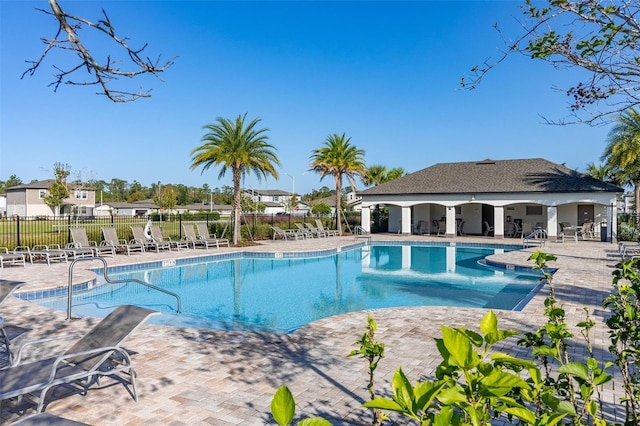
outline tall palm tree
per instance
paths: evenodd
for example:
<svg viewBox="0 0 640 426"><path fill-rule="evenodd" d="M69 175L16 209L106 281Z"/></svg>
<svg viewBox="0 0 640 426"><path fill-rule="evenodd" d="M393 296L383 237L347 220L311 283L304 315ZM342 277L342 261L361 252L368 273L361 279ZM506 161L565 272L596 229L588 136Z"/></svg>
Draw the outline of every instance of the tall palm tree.
<svg viewBox="0 0 640 426"><path fill-rule="evenodd" d="M368 167L365 174L362 179L365 186L376 186L398 178L404 176L406 173L404 169L400 167L389 169L385 166L381 165L373 165ZM374 220L375 228L379 230L380 224L380 205L376 203L374 210Z"/></svg>
<svg viewBox="0 0 640 426"><path fill-rule="evenodd" d="M320 174L321 181L326 175L331 175L335 178L337 228L338 234L342 235L342 228L340 216L343 174L347 177L353 187L356 187L355 176L364 176L366 169L364 158L365 151L357 148L351 144L351 138L349 138L343 133L342 135L334 134L329 135L326 139L323 147L313 150L310 167L314 171Z"/></svg>
<svg viewBox="0 0 640 426"><path fill-rule="evenodd" d="M634 187L635 200L636 220L640 219L638 215L640 211L640 114L635 109L631 108L618 116L616 123L607 136L607 145L601 159L606 162L606 164L613 172L620 183Z"/></svg>
<svg viewBox="0 0 640 426"><path fill-rule="evenodd" d="M596 179L606 182L614 184L618 184L617 179L613 172L609 166L605 164L596 164L592 162L587 164L586 174Z"/></svg>
<svg viewBox="0 0 640 426"><path fill-rule="evenodd" d="M262 177L266 178L271 175L278 180L279 175L275 167L281 164L275 153L276 149L268 143L267 128L259 129L255 128L262 119L255 118L245 125L246 113L234 120L217 117L215 124L208 124L203 127L208 132L200 139L205 143L191 151L192 159L191 170L202 166L202 173L212 166L220 166L219 179L223 178L228 169L231 169L233 181L233 211L234 216L233 243L237 245L240 240L241 190L240 185L246 174L255 173L259 181Z"/></svg>

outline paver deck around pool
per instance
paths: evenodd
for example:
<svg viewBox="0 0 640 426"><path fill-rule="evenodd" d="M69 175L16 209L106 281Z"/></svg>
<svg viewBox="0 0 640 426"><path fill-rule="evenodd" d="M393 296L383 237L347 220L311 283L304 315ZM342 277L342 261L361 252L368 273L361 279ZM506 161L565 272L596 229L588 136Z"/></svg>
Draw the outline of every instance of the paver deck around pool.
<svg viewBox="0 0 640 426"><path fill-rule="evenodd" d="M385 343L385 356L376 371L376 391L388 394L393 373L400 366L412 382L431 376L441 359L434 343L442 324L475 329L486 310L443 307L413 307L384 309L340 315L316 321L288 335L181 328L146 324L125 342L138 372L139 402L135 403L123 385L107 378L85 395L55 395L45 411L70 419L98 425L197 425L254 425L275 424L269 414L272 396L281 385L288 385L297 402L296 416L323 416L336 425L371 425L371 415L361 405L367 398L368 369L365 360L345 355L357 347L354 343L364 333L369 313L378 324L377 340ZM557 296L565 306L568 325L584 320L584 306L598 324L592 332L596 359L608 359L608 336L603 322L606 314L600 302L611 291L611 272L619 260L615 244L592 241L549 243L542 250L559 256L552 266L559 268L553 280ZM12 297L0 309L0 314L13 325L26 329L25 338L86 331L96 319L65 320L65 315ZM0 273L0 279L26 282L21 291L68 285L68 264L41 264L5 268ZM208 252L254 251L280 252L330 249L354 244L353 236L295 241L266 241L252 247L212 249ZM546 291L542 290L520 311L497 311L501 327L530 332L544 323L543 304ZM109 265L204 255L204 249L173 252L121 255L106 258ZM513 243L518 241L459 237L452 241L437 237L384 235L373 235L374 240L411 240L449 242ZM623 407L616 403L623 394L617 382L604 390L605 409L612 420L622 422ZM496 261L517 265L532 265L526 260L535 248L493 256ZM0 413L0 423L11 421L21 416L11 404L4 404ZM517 346L513 337L500 350L523 357L528 351ZM577 341L572 351L578 357L586 355L584 343ZM396 424L407 424L402 417L390 414ZM77 263L76 271L91 266L92 262ZM53 348L40 347L39 356ZM78 280L90 272L77 272Z"/></svg>

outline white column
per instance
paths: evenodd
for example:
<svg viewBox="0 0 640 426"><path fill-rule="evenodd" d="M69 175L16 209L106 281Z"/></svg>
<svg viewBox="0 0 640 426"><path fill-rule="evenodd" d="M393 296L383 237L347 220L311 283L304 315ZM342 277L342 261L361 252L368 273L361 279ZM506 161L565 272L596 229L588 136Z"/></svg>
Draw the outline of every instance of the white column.
<svg viewBox="0 0 640 426"><path fill-rule="evenodd" d="M361 225L364 231L366 232L370 232L370 220L371 216L369 207L362 207L361 212Z"/></svg>
<svg viewBox="0 0 640 426"><path fill-rule="evenodd" d="M456 236L456 224L455 211L455 207L446 207L446 237L452 238Z"/></svg>
<svg viewBox="0 0 640 426"><path fill-rule="evenodd" d="M547 237L551 239L551 238L556 239L558 235L558 223L557 206L547 206L547 224L546 229L547 233Z"/></svg>
<svg viewBox="0 0 640 426"><path fill-rule="evenodd" d="M401 224L401 233L404 234L410 234L411 232L411 208L409 207L402 207Z"/></svg>
<svg viewBox="0 0 640 426"><path fill-rule="evenodd" d="M494 206L494 238L499 238L504 239L504 223L505 219L504 214L504 206Z"/></svg>
<svg viewBox="0 0 640 426"><path fill-rule="evenodd" d="M407 270L411 269L411 265L412 261L411 256L411 251L412 247L410 246L402 246L401 254L402 256L402 269L407 269Z"/></svg>
<svg viewBox="0 0 640 426"><path fill-rule="evenodd" d="M450 273L455 272L456 268L456 247L448 246L446 248L445 246L446 254L446 272Z"/></svg>

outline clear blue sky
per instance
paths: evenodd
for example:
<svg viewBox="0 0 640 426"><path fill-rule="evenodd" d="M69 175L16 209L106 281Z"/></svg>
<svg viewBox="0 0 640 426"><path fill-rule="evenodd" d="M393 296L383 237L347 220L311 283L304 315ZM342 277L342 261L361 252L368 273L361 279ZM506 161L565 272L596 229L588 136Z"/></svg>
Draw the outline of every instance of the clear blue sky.
<svg viewBox="0 0 640 426"><path fill-rule="evenodd" d="M213 188L231 184L230 172L220 181L216 169L190 171L191 150L201 144L205 124L247 113L249 118L260 117L281 160L280 179L258 182L252 174L243 182L245 187L291 190L294 176L296 193L305 193L325 185L333 189L334 181L308 172L309 156L332 133L347 133L354 145L365 150L367 165L380 164L413 172L440 162L542 157L583 172L589 162L597 162L603 150L608 127L594 128L582 125L564 127L544 125L541 115L557 120L569 114L567 97L554 87L567 87L574 82L571 72L554 70L550 65L515 55L489 74L476 91L460 90L460 77L468 77L470 68L489 58L497 58L504 45L492 25L497 21L512 37L518 34L514 18L521 18L520 1L332 2L106 1L99 2L59 0L66 11L96 21L104 7L119 34L128 37L133 48L148 42L147 55L179 56L174 66L162 75L164 82L144 78L138 83L153 90L153 98L117 105L95 94L95 88L63 86L55 94L50 86L54 65L68 62L60 52L54 52L33 77L20 78L30 60L36 60L44 50L40 38L55 35L55 21L34 8L48 8L47 1L0 1L1 61L0 66L0 180L15 174L25 182L50 178L54 162L68 163L85 180L118 178L147 185L157 181L198 186L207 183Z"/></svg>

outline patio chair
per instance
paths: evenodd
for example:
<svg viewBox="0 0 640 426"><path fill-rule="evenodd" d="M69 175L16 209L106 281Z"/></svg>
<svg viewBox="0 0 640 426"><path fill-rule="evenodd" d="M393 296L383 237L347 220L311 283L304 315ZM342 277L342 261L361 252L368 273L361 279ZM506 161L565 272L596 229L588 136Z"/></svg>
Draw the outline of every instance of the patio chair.
<svg viewBox="0 0 640 426"><path fill-rule="evenodd" d="M183 240L173 240L170 238L166 238L164 237L160 228L158 225L152 225L150 228L151 235L153 240L158 244L168 244L170 248L174 248L178 250L182 248L190 248L190 244L189 241Z"/></svg>
<svg viewBox="0 0 640 426"><path fill-rule="evenodd" d="M24 253L10 253L7 247L0 247L0 269L3 269L5 264L22 264L23 268L26 264L25 257Z"/></svg>
<svg viewBox="0 0 640 426"><path fill-rule="evenodd" d="M214 235L210 235L207 223L201 222L197 222L196 227L198 234L200 238L208 241L212 241L216 242L218 248L220 244L226 244L229 248L230 244L229 239L223 238L217 238L215 234ZM224 230L223 233L224 236Z"/></svg>
<svg viewBox="0 0 640 426"><path fill-rule="evenodd" d="M561 231L560 237L563 243L565 242L565 239L570 238L574 240L577 244L578 240L579 231L577 228L570 226L563 226L562 229L562 233Z"/></svg>
<svg viewBox="0 0 640 426"><path fill-rule="evenodd" d="M34 261L43 260L50 266L51 261L63 261L67 264L69 255L67 251L62 249L57 245L53 246L51 249L46 245L37 245L32 248L25 246L18 246L14 249L14 253L21 253L27 257L32 265ZM89 251L92 256L94 251Z"/></svg>
<svg viewBox="0 0 640 426"><path fill-rule="evenodd" d="M90 426L89 424L81 422L71 420L57 416L47 413L39 413L24 417L10 424L9 426Z"/></svg>
<svg viewBox="0 0 640 426"><path fill-rule="evenodd" d="M116 252L126 252L127 255L130 256L131 252L137 252L144 253L144 246L142 243L138 243L134 241L127 242L127 239L119 239L115 227L103 227L101 228L104 239L104 244L107 245L112 246Z"/></svg>
<svg viewBox="0 0 640 426"><path fill-rule="evenodd" d="M304 238L304 235L299 233L299 232L292 230L284 230L279 227L274 225L275 226L271 226L271 227L274 232L273 236L273 240L276 240L278 236L279 237L284 240L294 239L297 240L300 238Z"/></svg>
<svg viewBox="0 0 640 426"><path fill-rule="evenodd" d="M298 223L296 221L295 225L298 229L299 232L304 235L304 238L312 238L315 236L313 232L308 228L303 225L304 224Z"/></svg>
<svg viewBox="0 0 640 426"><path fill-rule="evenodd" d="M10 281L4 280L0 280L0 306L11 296L11 294L24 284L23 282ZM4 345L9 363L11 364L13 361L13 356L10 345L11 345L11 340L6 331L4 327L4 319L0 316L0 342Z"/></svg>
<svg viewBox="0 0 640 426"><path fill-rule="evenodd" d="M308 229L312 236L317 237L326 237L328 236L326 231L321 231L319 230L311 224L309 223L304 223L304 226Z"/></svg>
<svg viewBox="0 0 640 426"><path fill-rule="evenodd" d="M143 227L139 226L131 226L132 233L134 238L133 238L132 242L143 245L145 251L150 250L155 250L158 254L161 249L165 249L170 250L170 245L166 244L159 244L154 241L146 236Z"/></svg>
<svg viewBox="0 0 640 426"><path fill-rule="evenodd" d="M211 240L206 240L198 237L195 232L194 228L192 224L184 224L182 225L185 237L183 238L190 243L192 248L196 248L196 247L200 246L206 249L210 247L218 247L218 245L215 241Z"/></svg>
<svg viewBox="0 0 640 426"><path fill-rule="evenodd" d="M102 244L98 246L98 243L94 241L89 241L86 232L85 228L70 228L71 235L73 242L66 246L70 249L89 249L93 250L94 254L98 256L108 255L115 256L115 248L109 245Z"/></svg>
<svg viewBox="0 0 640 426"><path fill-rule="evenodd" d="M36 412L42 412L45 405L45 399L49 390L59 385L79 385L84 393L103 376L115 376L119 381L131 384L131 392L135 401L137 401L136 376L129 353L121 347L123 341L151 316L160 313L144 308L123 304L110 313L65 352L60 355L23 363L19 362L26 348L55 338L45 339L24 343L11 366L0 370L0 401L28 396L37 404Z"/></svg>
<svg viewBox="0 0 640 426"><path fill-rule="evenodd" d="M488 225L490 224L486 221L484 221L483 224L484 224L484 228L483 235L485 236L489 236L489 235L494 233L494 226Z"/></svg>
<svg viewBox="0 0 640 426"><path fill-rule="evenodd" d="M585 222L579 231L579 234L582 236L583 240L589 239L593 238L594 234L594 223L592 222Z"/></svg>
<svg viewBox="0 0 640 426"><path fill-rule="evenodd" d="M322 232L326 232L327 234L327 236L339 236L337 230L333 230L327 229L324 228L322 223L320 219L315 219L317 229Z"/></svg>

